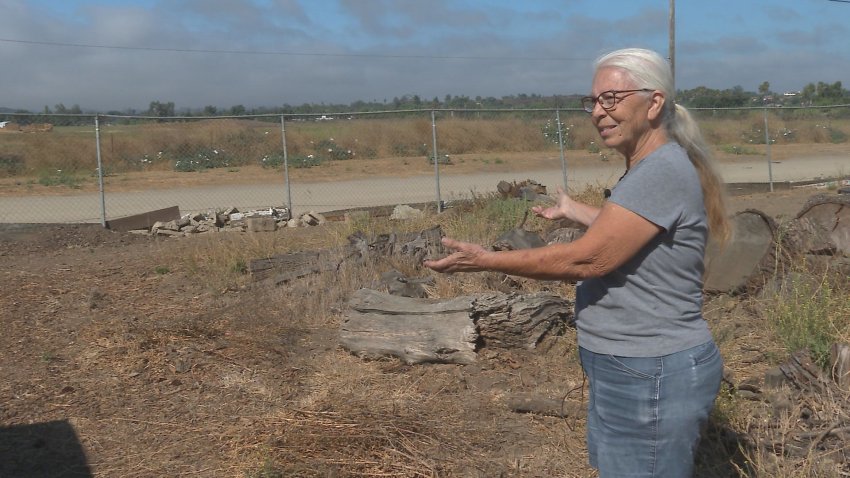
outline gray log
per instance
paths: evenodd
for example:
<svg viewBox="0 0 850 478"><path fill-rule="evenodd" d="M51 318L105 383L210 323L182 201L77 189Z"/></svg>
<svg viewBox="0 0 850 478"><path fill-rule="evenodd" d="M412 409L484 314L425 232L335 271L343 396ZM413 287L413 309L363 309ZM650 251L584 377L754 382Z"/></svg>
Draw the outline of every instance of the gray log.
<svg viewBox="0 0 850 478"><path fill-rule="evenodd" d="M560 297L546 293L537 293L529 295L509 294L486 294L478 297L475 301L472 316L476 323L482 344L490 347L533 349L546 335L562 332L556 328L572 324L573 318L573 303Z"/></svg>
<svg viewBox="0 0 850 478"><path fill-rule="evenodd" d="M706 269L704 287L706 292L735 293L761 288L775 269L775 254L777 250L775 237L776 225L772 218L757 210L747 210L736 213L731 219L732 231L730 239L722 248L713 241L709 243L706 253Z"/></svg>
<svg viewBox="0 0 850 478"><path fill-rule="evenodd" d="M349 244L341 247L310 251L281 254L266 258L251 260L248 265L248 269L255 281L270 279L277 285L302 277L313 274L338 270L343 262L350 261L361 263L368 259L380 256L408 256L418 263L427 258L442 256L443 250L441 242L442 230L437 226L420 232L396 234L385 234L367 238L363 233L358 232L349 236Z"/></svg>
<svg viewBox="0 0 850 478"><path fill-rule="evenodd" d="M360 289L351 297L341 328L340 339L342 347L361 357L371 359L389 356L398 357L408 364L425 363L449 363L468 364L476 362L475 345L478 338L475 326L469 314L473 299L469 297L460 297L446 301L399 297L368 289Z"/></svg>
<svg viewBox="0 0 850 478"><path fill-rule="evenodd" d="M352 296L341 327L340 338L342 346L356 355L366 358L375 358L389 356L397 357L410 364L430 362L468 364L476 360L476 346L534 348L545 336L562 332L572 319L573 302L548 294L487 294L442 300L399 297L368 289L361 289Z"/></svg>
<svg viewBox="0 0 850 478"><path fill-rule="evenodd" d="M810 198L797 215L795 220L802 223L800 227L804 230L813 230L817 235L815 240L802 241L804 252L815 254L838 254L850 257L850 196L842 195L827 195L823 194Z"/></svg>

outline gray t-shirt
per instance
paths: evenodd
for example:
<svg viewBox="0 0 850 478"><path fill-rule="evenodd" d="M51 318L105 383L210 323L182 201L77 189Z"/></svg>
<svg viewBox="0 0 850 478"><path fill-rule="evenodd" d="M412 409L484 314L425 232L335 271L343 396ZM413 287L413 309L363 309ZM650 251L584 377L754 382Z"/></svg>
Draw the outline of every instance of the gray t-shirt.
<svg viewBox="0 0 850 478"><path fill-rule="evenodd" d="M593 352L628 357L653 357L678 352L709 341L712 337L702 314L702 280L704 269L704 254L708 230L699 175L681 146L672 142L664 145L637 163L613 189L609 200L639 215L664 229L634 257L616 270L602 277L582 281L577 287L576 312L579 345Z"/></svg>

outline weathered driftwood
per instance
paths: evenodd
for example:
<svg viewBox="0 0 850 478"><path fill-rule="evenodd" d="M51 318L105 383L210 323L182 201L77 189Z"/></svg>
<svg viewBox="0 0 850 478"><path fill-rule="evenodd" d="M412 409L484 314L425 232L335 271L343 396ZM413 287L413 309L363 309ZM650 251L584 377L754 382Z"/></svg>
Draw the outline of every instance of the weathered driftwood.
<svg viewBox="0 0 850 478"><path fill-rule="evenodd" d="M443 248L440 239L442 235L441 227L436 227L418 232L399 234L384 234L369 238L360 232L349 236L349 244L336 248L281 254L270 257L250 261L248 269L255 281L271 279L277 285L312 274L338 270L345 261L360 263L372 257L396 255L411 256L415 261L420 262L427 257L435 257L442 254Z"/></svg>
<svg viewBox="0 0 850 478"><path fill-rule="evenodd" d="M797 457L814 457L816 461L827 460L841 462L847 457L843 451L848 450L850 435L850 400L834 381L825 376L819 367L813 363L808 351L803 350L794 353L786 363L780 365L779 369L785 380L791 386L787 394L777 393L768 397L776 410L782 410L786 413L796 413L797 430L788 430L778 425L767 428L768 434L760 440L759 446L774 453ZM772 420L777 422L784 419L782 413L776 413Z"/></svg>
<svg viewBox="0 0 850 478"><path fill-rule="evenodd" d="M255 281L273 278L275 284L279 284L312 274L337 270L343 261L354 255L355 251L349 247L326 249L314 251L305 251L278 255L268 258L252 260L249 264L248 269Z"/></svg>
<svg viewBox="0 0 850 478"><path fill-rule="evenodd" d="M809 354L807 351L799 351L794 353L788 361L779 367L785 376L786 380L798 389L818 394L824 393L830 386L829 382L823 375L819 368L813 363Z"/></svg>
<svg viewBox="0 0 850 478"><path fill-rule="evenodd" d="M827 195L823 194L811 197L797 215L794 222L791 235L802 252L810 254L843 255L850 257L850 196L844 195Z"/></svg>
<svg viewBox="0 0 850 478"><path fill-rule="evenodd" d="M469 364L475 361L475 344L479 336L469 315L473 297L460 297L444 301L398 297L368 289L360 289L353 294L341 326L340 339L342 346L356 355L370 359L392 356L397 357L410 364L431 362Z"/></svg>
<svg viewBox="0 0 850 478"><path fill-rule="evenodd" d="M772 218L760 211L750 209L736 213L731 219L732 233L728 242L721 248L713 241L709 243L706 253L706 269L704 287L706 292L736 293L759 288L764 285L766 279L775 269L775 255L777 250L776 235L776 225Z"/></svg>
<svg viewBox="0 0 850 478"><path fill-rule="evenodd" d="M467 364L476 361L475 349L480 346L534 348L546 335L557 333L571 321L573 304L569 301L550 294L485 294L440 300L399 297L368 289L361 289L352 296L341 327L340 339L343 347L355 354L367 358L390 356L397 357L410 364L430 362Z"/></svg>
<svg viewBox="0 0 850 478"><path fill-rule="evenodd" d="M840 388L846 391L850 391L850 345L841 343L836 343L832 345L830 352L830 370L832 378Z"/></svg>
<svg viewBox="0 0 850 478"><path fill-rule="evenodd" d="M526 295L514 294L484 294L477 297L473 304L471 315L476 324L482 345L486 347L515 348L533 349L545 337L555 332L559 332L558 328L571 324L573 319L573 302L546 292Z"/></svg>

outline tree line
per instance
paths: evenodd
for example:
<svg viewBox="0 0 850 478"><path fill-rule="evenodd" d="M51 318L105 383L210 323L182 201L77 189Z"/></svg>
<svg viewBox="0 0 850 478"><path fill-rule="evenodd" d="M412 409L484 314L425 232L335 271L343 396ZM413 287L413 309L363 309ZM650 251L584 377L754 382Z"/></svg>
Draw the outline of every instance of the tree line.
<svg viewBox="0 0 850 478"><path fill-rule="evenodd" d="M307 103L300 105L284 104L280 106L248 108L240 104L226 108L210 105L195 109L185 108L178 110L173 101L151 101L147 110L132 109L104 112L83 110L77 103L67 108L62 102L51 108L47 105L40 113L0 108L0 121L12 121L21 124L45 122L45 116L51 116L50 122L57 126L90 124L91 119L83 115L105 114L115 116L196 117L262 115L308 115L331 114L342 112L366 112L435 109L483 110L492 109L531 109L580 108L581 95L556 95L522 94L504 96L500 98L446 94L443 98L426 99L414 94L389 99L366 101L359 100L346 104ZM758 88L757 92L747 91L740 86L722 90L703 87L677 91L677 102L688 108L736 108L768 105L777 106L823 106L850 103L850 91L842 87L842 81L810 83L798 92L782 93L771 91L769 82L765 81ZM11 116L3 113L16 113Z"/></svg>

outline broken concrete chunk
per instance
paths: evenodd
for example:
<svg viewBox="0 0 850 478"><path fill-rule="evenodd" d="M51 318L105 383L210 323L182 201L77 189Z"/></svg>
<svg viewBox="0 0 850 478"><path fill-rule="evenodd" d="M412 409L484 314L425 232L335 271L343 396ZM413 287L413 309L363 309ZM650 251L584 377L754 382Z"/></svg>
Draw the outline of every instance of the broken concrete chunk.
<svg viewBox="0 0 850 478"><path fill-rule="evenodd" d="M272 217L249 217L245 220L248 232L256 233L257 232L272 232L276 230L277 226L277 221Z"/></svg>
<svg viewBox="0 0 850 478"><path fill-rule="evenodd" d="M414 208L408 205L397 205L390 216L390 220L404 220L417 218L421 217L424 213L420 210Z"/></svg>

